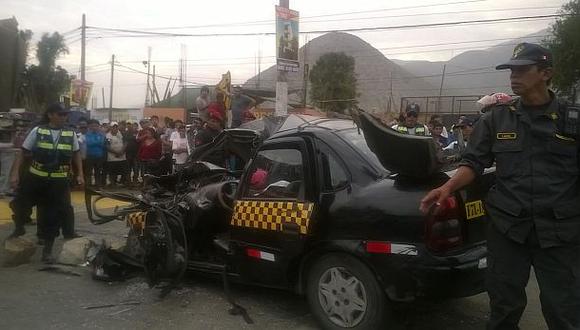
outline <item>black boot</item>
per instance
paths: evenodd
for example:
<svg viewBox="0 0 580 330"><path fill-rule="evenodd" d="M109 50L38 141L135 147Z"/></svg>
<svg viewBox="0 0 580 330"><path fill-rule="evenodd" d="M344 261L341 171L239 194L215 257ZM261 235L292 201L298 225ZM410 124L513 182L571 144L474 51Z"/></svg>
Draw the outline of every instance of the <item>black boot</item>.
<svg viewBox="0 0 580 330"><path fill-rule="evenodd" d="M55 263L55 259L52 255L52 250L54 243L54 238L50 239L46 239L44 243L45 243L42 251L42 256L41 260L42 262L47 264L51 264Z"/></svg>

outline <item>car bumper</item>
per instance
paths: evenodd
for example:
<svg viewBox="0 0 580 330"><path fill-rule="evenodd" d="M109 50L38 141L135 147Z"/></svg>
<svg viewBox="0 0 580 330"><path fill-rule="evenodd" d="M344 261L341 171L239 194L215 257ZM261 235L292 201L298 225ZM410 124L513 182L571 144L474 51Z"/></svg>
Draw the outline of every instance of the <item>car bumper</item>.
<svg viewBox="0 0 580 330"><path fill-rule="evenodd" d="M417 257L390 256L381 260L374 258L369 260L375 269L390 299L396 301L411 301L419 297L432 298L455 298L472 296L485 291L485 275L487 267L487 250L485 246L480 246L461 253L448 256L434 256L424 251L420 251Z"/></svg>

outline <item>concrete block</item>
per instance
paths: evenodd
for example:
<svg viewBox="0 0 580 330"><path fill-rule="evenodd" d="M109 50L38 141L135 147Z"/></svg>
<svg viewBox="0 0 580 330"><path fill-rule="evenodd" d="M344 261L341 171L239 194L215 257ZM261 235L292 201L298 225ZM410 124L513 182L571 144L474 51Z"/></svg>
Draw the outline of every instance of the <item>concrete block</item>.
<svg viewBox="0 0 580 330"><path fill-rule="evenodd" d="M30 258L34 255L36 251L36 247L35 243L28 239L20 237L16 238L8 239L3 243L2 254L2 265L5 267L12 267L28 263L30 262Z"/></svg>
<svg viewBox="0 0 580 330"><path fill-rule="evenodd" d="M57 263L72 265L79 265L85 263L87 258L87 253L90 247L96 243L87 238L83 237L81 238L72 239L67 241L63 244L62 249L57 259Z"/></svg>

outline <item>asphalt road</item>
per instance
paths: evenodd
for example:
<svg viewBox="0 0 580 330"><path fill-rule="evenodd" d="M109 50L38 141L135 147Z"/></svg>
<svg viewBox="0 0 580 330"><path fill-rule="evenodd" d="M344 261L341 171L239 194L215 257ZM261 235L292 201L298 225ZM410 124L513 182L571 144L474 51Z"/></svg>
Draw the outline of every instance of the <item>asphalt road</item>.
<svg viewBox="0 0 580 330"><path fill-rule="evenodd" d="M228 314L229 305L225 299L220 281L190 274L181 289L173 291L163 299L159 298L159 289L150 289L142 278L138 277L122 283L110 283L91 280L88 269L81 267L64 268L74 271L81 276L37 271L42 267L39 248L31 263L13 268L0 268L0 317L2 329L201 329L318 329L304 298L287 292L246 286L234 285L232 291L237 302L248 310L255 324L247 324L242 317ZM488 299L484 293L473 297L449 301L413 303L401 309L398 313L403 329L484 329L488 313ZM95 239L122 240L126 228L121 222L96 227L89 223L80 205L75 205L77 212L77 228L81 234ZM528 305L520 325L523 330L547 329L541 315L536 281L533 275L528 288ZM0 240L4 240L12 230L12 224L0 222ZM136 305L120 305L90 309L84 308L88 306L116 305L122 302L132 302ZM27 237L33 239L34 227L27 227ZM57 251L63 241L58 239Z"/></svg>

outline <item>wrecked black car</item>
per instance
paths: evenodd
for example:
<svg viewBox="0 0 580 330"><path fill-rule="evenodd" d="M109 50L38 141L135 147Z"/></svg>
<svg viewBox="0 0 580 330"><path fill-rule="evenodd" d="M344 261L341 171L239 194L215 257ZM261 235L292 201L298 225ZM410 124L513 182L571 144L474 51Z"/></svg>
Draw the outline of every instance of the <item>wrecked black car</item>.
<svg viewBox="0 0 580 330"><path fill-rule="evenodd" d="M443 212L424 216L418 209L419 201L428 191L449 179L451 166L443 164L432 139L428 137L404 136L384 126L367 113L360 112L354 120L326 119L295 115L252 123L245 128L226 130L212 143L194 152L187 167L174 175L151 179L150 189L139 196L92 191L87 191L87 208L92 222L101 223L117 219L127 221L131 229L129 239L136 243L135 253L142 261L151 286L161 282L177 283L187 270L219 275L230 281L291 290L306 296L312 311L322 327L330 329L387 329L394 322L392 305L421 298L446 298L470 296L482 292L487 252L484 237L486 217L481 199L493 181L493 172L486 173L481 179L448 199ZM98 209L98 199L111 198L127 202L126 206L106 210Z"/></svg>

